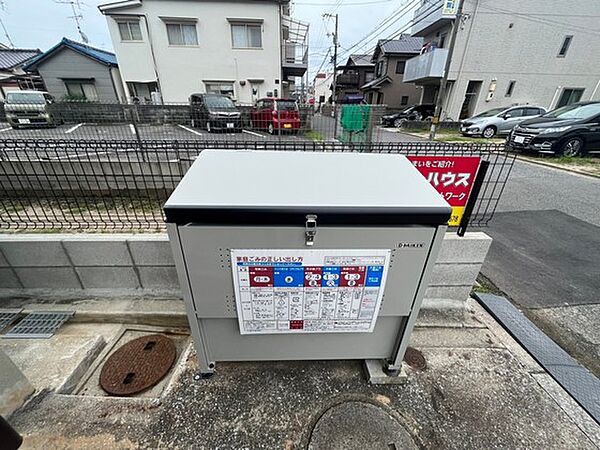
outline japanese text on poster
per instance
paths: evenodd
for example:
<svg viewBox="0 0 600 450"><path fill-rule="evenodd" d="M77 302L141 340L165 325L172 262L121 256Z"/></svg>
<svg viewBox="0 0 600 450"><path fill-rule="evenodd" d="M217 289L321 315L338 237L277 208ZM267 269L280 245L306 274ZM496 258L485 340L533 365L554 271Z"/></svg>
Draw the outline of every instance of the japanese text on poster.
<svg viewBox="0 0 600 450"><path fill-rule="evenodd" d="M449 226L458 226L464 213L465 207L470 194L480 161L480 157L464 156L406 156L419 171L444 198L452 208L452 212L451 217L448 223Z"/></svg>
<svg viewBox="0 0 600 450"><path fill-rule="evenodd" d="M390 249L370 250L359 249L347 250L245 250L231 249L231 256L236 305L241 334L315 333L358 332L373 332L382 298L389 265Z"/></svg>

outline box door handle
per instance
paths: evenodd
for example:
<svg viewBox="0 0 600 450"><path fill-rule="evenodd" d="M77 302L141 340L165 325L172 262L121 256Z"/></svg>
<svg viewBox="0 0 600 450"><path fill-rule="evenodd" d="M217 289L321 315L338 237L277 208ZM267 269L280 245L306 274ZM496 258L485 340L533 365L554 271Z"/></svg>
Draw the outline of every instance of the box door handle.
<svg viewBox="0 0 600 450"><path fill-rule="evenodd" d="M317 233L317 215L310 214L306 215L305 232L305 242L306 246L313 246L315 237Z"/></svg>

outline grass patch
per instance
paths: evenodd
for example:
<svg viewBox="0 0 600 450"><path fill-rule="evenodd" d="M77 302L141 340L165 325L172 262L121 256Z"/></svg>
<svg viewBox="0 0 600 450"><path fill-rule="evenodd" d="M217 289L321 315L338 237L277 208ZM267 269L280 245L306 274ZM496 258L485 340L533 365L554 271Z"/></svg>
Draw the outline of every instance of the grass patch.
<svg viewBox="0 0 600 450"><path fill-rule="evenodd" d="M305 137L314 141L323 141L324 139L324 137L322 133L313 130L309 130L304 133Z"/></svg>
<svg viewBox="0 0 600 450"><path fill-rule="evenodd" d="M588 165L596 165L600 166L600 158L586 157L574 157L558 156L560 157L548 158L546 161L561 164Z"/></svg>

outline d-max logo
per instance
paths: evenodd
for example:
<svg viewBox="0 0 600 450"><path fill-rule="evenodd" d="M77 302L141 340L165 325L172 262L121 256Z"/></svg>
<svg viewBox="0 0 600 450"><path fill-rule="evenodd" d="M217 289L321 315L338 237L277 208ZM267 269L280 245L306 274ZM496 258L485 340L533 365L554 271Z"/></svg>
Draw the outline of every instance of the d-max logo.
<svg viewBox="0 0 600 450"><path fill-rule="evenodd" d="M425 244L424 242L402 242L398 243L398 248L424 248Z"/></svg>

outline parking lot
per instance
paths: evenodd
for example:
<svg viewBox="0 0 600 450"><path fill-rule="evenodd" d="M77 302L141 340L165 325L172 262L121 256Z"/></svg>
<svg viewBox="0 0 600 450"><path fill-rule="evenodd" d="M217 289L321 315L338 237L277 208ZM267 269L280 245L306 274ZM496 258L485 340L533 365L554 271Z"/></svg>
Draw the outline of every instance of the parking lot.
<svg viewBox="0 0 600 450"><path fill-rule="evenodd" d="M245 129L240 133L209 133L205 130L180 124L139 124L135 125L131 123L111 124L101 124L83 123L59 125L53 128L26 128L14 130L7 123L1 123L0 128L0 140L7 139L43 139L66 140L188 140L277 140L282 139L294 141L304 141L308 139L301 134L297 135L285 134L279 135L269 135L266 131Z"/></svg>

